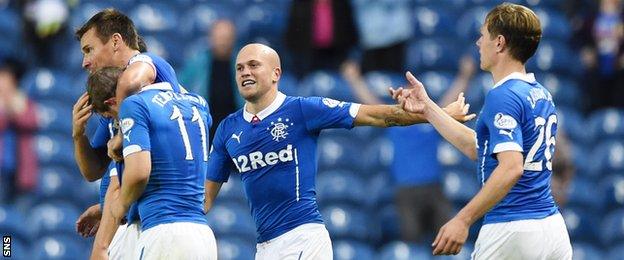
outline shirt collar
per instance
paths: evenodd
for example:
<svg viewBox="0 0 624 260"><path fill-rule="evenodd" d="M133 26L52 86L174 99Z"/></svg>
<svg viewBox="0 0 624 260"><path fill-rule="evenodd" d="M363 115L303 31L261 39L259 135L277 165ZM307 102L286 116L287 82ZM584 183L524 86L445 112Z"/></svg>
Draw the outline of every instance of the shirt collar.
<svg viewBox="0 0 624 260"><path fill-rule="evenodd" d="M256 116L261 120L262 120L273 113L274 112L282 105L286 98L286 95L280 92L278 92L276 97L270 105L266 108L259 112L255 115L246 111L246 104L243 108L243 115L244 119L248 122L251 122L254 116Z"/></svg>
<svg viewBox="0 0 624 260"><path fill-rule="evenodd" d="M173 89L170 83L166 82L158 82L160 83L156 83L148 85L147 85L141 88L141 92L149 90L154 90L169 91L173 91Z"/></svg>
<svg viewBox="0 0 624 260"><path fill-rule="evenodd" d="M537 82L533 73L529 73L525 74L518 72L513 72L495 84L492 88L493 89L501 85L507 81L509 80L516 79L524 81L528 83L532 83Z"/></svg>

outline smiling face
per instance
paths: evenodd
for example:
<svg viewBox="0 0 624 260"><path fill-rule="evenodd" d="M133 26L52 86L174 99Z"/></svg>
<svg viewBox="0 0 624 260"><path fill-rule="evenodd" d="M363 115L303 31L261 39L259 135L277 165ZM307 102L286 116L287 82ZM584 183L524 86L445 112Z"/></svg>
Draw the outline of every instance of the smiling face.
<svg viewBox="0 0 624 260"><path fill-rule="evenodd" d="M242 49L238 54L236 61L236 81L239 92L244 99L249 102L255 102L259 100L272 90L277 91L277 83L281 75L281 69L279 63L279 57L274 50L267 46L259 44L249 44Z"/></svg>

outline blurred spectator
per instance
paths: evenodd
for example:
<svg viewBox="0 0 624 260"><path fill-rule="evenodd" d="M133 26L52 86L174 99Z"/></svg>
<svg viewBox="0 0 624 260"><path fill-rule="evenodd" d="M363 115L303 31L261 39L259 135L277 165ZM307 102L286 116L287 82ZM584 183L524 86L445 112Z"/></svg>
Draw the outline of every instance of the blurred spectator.
<svg viewBox="0 0 624 260"><path fill-rule="evenodd" d="M398 72L402 72L405 66L404 65L405 50L407 42L412 36L413 28L413 22L410 16L410 0L396 0L390 1L368 0L353 0L356 22L360 37L360 46L363 51L363 55L361 65L363 73L376 70L382 70Z"/></svg>
<svg viewBox="0 0 624 260"><path fill-rule="evenodd" d="M601 0L599 10L584 21L581 31L577 34L577 40L581 45L581 59L586 69L585 82L587 82L585 91L590 99L589 110L592 111L603 107L620 106L624 106L624 57L623 52L624 28L624 24L622 8L620 0Z"/></svg>
<svg viewBox="0 0 624 260"><path fill-rule="evenodd" d="M235 59L236 29L233 23L227 20L219 20L214 23L210 32L208 47L196 55L186 63L180 74L180 82L194 92L206 97L210 105L210 111L213 121L210 131L210 142L213 137L219 122L230 114L241 108L244 102L237 93L237 89L234 75Z"/></svg>
<svg viewBox="0 0 624 260"><path fill-rule="evenodd" d="M10 58L3 61L0 58L0 189L7 191L10 196L14 196L21 192L29 191L36 185L38 168L37 157L35 152L34 135L37 130L38 122L35 103L31 100L18 88L20 80L24 72L23 65L16 60Z"/></svg>
<svg viewBox="0 0 624 260"><path fill-rule="evenodd" d="M387 128L386 134L393 144L393 160L391 168L391 172L394 182L398 186L394 196L401 223L401 236L404 241L422 243L427 238L437 232L446 221L450 219L453 210L452 205L443 192L442 183L442 169L437 157L437 150L442 138L430 124L420 124L412 126ZM365 82L356 63L346 62L342 69L343 74L349 83L358 99L364 104L378 104L382 103L381 99L373 94ZM476 65L470 56L466 56L461 59L459 72L453 84L438 103L445 106L453 102L459 94L467 89L469 82L476 70Z"/></svg>
<svg viewBox="0 0 624 260"><path fill-rule="evenodd" d="M295 56L293 62L295 75L300 78L310 71L322 69L337 70L341 64L346 58L350 49L354 47L357 42L357 35L354 23L350 1L336 0L298 0L292 2L290 9L290 14L285 39L286 45Z"/></svg>
<svg viewBox="0 0 624 260"><path fill-rule="evenodd" d="M22 12L25 31L25 37L28 42L32 43L35 50L35 57L37 57L39 64L46 66L51 66L53 61L51 46L62 39L66 26L66 22L69 16L69 12L67 2L63 0L28 0L24 1L19 1Z"/></svg>
<svg viewBox="0 0 624 260"><path fill-rule="evenodd" d="M557 129L555 153L553 159L553 174L551 180L551 186L552 194L557 204L560 208L564 208L567 204L568 200L567 196L568 194L568 188L570 185L575 172L575 168L571 155L570 141L567 137L567 135L564 131L562 126Z"/></svg>

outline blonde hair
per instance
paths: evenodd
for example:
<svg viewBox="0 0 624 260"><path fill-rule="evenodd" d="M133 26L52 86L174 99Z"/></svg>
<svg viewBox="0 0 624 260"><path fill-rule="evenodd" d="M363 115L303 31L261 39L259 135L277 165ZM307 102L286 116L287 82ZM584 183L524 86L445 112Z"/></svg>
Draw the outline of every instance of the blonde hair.
<svg viewBox="0 0 624 260"><path fill-rule="evenodd" d="M492 39L500 34L504 37L510 54L513 58L520 61L524 64L529 58L533 56L536 51L542 36L541 25L539 19L535 13L527 7L520 5L508 3L503 3L492 9L486 16L485 23Z"/></svg>

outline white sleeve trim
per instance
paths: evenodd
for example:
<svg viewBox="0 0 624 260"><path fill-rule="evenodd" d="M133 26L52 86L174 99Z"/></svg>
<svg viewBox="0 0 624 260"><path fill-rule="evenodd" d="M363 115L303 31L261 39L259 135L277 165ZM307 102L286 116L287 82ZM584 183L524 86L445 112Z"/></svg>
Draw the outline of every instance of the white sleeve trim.
<svg viewBox="0 0 624 260"><path fill-rule="evenodd" d="M148 56L144 54L138 54L129 60L128 65L128 66L136 62L143 62L150 65L151 66L153 70L155 75L157 74L157 71L154 64L153 65L153 60Z"/></svg>
<svg viewBox="0 0 624 260"><path fill-rule="evenodd" d="M117 176L118 176L118 172L116 167L114 168L113 168L109 171L109 175L110 177Z"/></svg>
<svg viewBox="0 0 624 260"><path fill-rule="evenodd" d="M124 158L131 154L142 151L143 149L138 145L132 145L125 147L123 150L123 154Z"/></svg>
<svg viewBox="0 0 624 260"><path fill-rule="evenodd" d="M503 142L505 143L500 143L495 146L492 152L494 154L506 151L514 151L523 152L523 148L518 144L514 142Z"/></svg>
<svg viewBox="0 0 624 260"><path fill-rule="evenodd" d="M352 103L349 109L349 114L350 114L352 118L356 118L357 115L359 111L361 104L357 103Z"/></svg>

